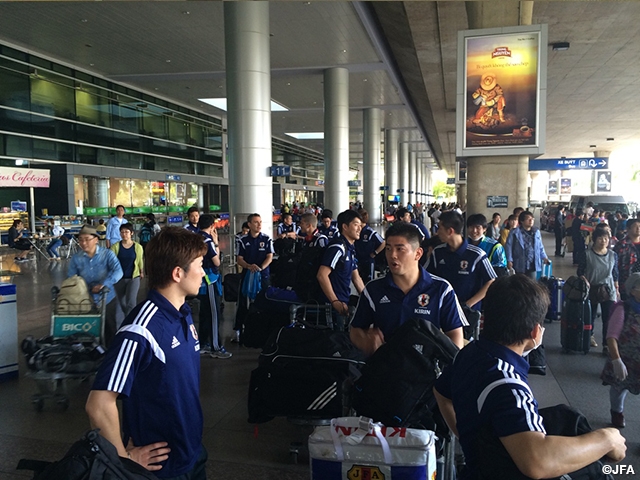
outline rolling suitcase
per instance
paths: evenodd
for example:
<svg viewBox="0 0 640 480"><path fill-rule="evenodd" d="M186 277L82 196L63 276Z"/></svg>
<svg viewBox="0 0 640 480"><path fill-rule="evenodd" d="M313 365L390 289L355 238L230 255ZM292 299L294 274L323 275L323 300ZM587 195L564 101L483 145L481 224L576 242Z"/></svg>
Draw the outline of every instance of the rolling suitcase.
<svg viewBox="0 0 640 480"><path fill-rule="evenodd" d="M564 299L563 288L565 282L563 279L554 277L542 277L539 282L543 284L549 289L550 299L550 304L545 319L549 323L555 320L560 320L561 318Z"/></svg>
<svg viewBox="0 0 640 480"><path fill-rule="evenodd" d="M590 349L590 344L593 327L591 312L591 306L589 300L576 301L568 299L566 302L561 321L561 342L563 354L572 351L581 352L586 355Z"/></svg>

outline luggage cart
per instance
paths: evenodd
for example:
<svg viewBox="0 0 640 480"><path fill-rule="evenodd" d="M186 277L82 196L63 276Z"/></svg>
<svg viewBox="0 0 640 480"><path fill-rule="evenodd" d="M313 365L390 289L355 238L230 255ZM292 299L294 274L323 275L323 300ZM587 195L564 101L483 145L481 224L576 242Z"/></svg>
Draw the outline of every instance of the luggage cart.
<svg viewBox="0 0 640 480"><path fill-rule="evenodd" d="M63 313L59 307L58 300L59 287L52 287L52 295L50 336L37 341L27 338L23 344L23 351L27 357L28 366L34 370L27 375L35 380L38 390L32 397L32 402L36 411L42 411L46 400L52 400L64 410L69 407L68 380L83 381L95 375L105 350L102 346L104 337L107 288L105 287L100 291L98 299L86 313L66 313L74 310L72 306L66 304ZM89 357L81 356L89 350L96 353ZM78 305L76 311L87 310Z"/></svg>

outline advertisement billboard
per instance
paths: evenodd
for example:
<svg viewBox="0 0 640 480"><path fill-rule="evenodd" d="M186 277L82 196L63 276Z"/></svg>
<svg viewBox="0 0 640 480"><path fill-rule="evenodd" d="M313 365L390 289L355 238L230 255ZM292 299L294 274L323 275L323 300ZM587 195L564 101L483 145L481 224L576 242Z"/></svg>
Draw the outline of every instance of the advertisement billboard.
<svg viewBox="0 0 640 480"><path fill-rule="evenodd" d="M596 191L598 193L611 193L611 171L601 171L597 172Z"/></svg>
<svg viewBox="0 0 640 480"><path fill-rule="evenodd" d="M546 25L529 26L459 32L458 55L457 156L509 155L536 154L544 153L544 135L546 111Z"/></svg>
<svg viewBox="0 0 640 480"><path fill-rule="evenodd" d="M572 183L570 178L561 178L560 181L560 194L563 195L567 195L571 194L571 183Z"/></svg>

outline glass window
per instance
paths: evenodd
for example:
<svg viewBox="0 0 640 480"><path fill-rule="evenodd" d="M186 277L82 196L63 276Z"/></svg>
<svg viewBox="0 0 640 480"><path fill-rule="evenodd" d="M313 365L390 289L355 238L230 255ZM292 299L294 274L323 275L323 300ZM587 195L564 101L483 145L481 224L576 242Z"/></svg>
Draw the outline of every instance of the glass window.
<svg viewBox="0 0 640 480"><path fill-rule="evenodd" d="M108 98L100 94L102 89L81 84L80 88L75 90L76 116L79 121L105 127L111 127L110 102Z"/></svg>
<svg viewBox="0 0 640 480"><path fill-rule="evenodd" d="M167 124L165 120L167 118L163 115L164 111L159 108L152 105L148 105L142 109L143 131L142 133L149 136L166 139L167 137Z"/></svg>
<svg viewBox="0 0 640 480"><path fill-rule="evenodd" d="M72 80L52 74L49 72L38 72L34 74L35 78L31 78L31 102L33 110L48 115L54 115L62 118L71 119L75 119L75 103L74 94L75 90L73 87Z"/></svg>
<svg viewBox="0 0 640 480"><path fill-rule="evenodd" d="M109 182L110 186L110 207L114 207L118 205L122 205L126 207L132 207L131 190L131 180L127 179L110 178Z"/></svg>
<svg viewBox="0 0 640 480"><path fill-rule="evenodd" d="M132 206L136 207L147 206L151 206L151 182L146 180L139 180L131 179L131 190Z"/></svg>

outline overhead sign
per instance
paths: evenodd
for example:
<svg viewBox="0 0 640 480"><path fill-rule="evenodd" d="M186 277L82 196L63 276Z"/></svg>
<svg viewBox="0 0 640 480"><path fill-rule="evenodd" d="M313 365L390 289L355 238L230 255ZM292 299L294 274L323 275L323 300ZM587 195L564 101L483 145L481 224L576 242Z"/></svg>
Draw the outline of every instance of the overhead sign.
<svg viewBox="0 0 640 480"><path fill-rule="evenodd" d="M447 178L446 184L449 185L454 185L455 183L455 177L449 177L451 178Z"/></svg>
<svg viewBox="0 0 640 480"><path fill-rule="evenodd" d="M181 181L181 176L179 175L166 174L166 180L169 181Z"/></svg>
<svg viewBox="0 0 640 480"><path fill-rule="evenodd" d="M0 167L0 187L23 187L48 188L50 180L50 170L40 169L29 169L6 167Z"/></svg>
<svg viewBox="0 0 640 480"><path fill-rule="evenodd" d="M285 165L281 166L279 165L275 165L270 167L270 174L272 177L285 176L290 176L291 174L291 166Z"/></svg>
<svg viewBox="0 0 640 480"><path fill-rule="evenodd" d="M350 180L352 181L348 181L348 186L351 187L357 187L361 186L361 181L359 180Z"/></svg>
<svg viewBox="0 0 640 480"><path fill-rule="evenodd" d="M397 189L397 193L404 193L405 191L405 189Z"/></svg>
<svg viewBox="0 0 640 480"><path fill-rule="evenodd" d="M507 208L508 206L508 196L487 196L487 208Z"/></svg>
<svg viewBox="0 0 640 480"><path fill-rule="evenodd" d="M569 170L605 170L609 168L609 158L603 157L584 158L567 158L553 159L529 160L529 171Z"/></svg>
<svg viewBox="0 0 640 480"><path fill-rule="evenodd" d="M380 189L382 191L387 191L389 190L389 186L381 186Z"/></svg>

